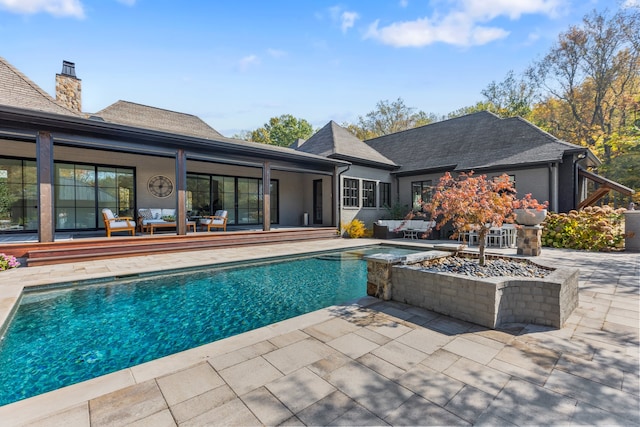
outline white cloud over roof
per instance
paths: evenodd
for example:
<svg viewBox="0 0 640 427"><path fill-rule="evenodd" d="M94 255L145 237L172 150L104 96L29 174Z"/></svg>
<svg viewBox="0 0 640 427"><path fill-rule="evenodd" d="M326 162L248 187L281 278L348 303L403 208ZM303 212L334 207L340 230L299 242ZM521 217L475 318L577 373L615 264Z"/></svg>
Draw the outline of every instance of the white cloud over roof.
<svg viewBox="0 0 640 427"><path fill-rule="evenodd" d="M558 15L565 5L565 0L452 0L438 3L450 6L448 10L435 10L431 15L410 21L395 22L382 26L379 19L372 23L365 34L365 38L375 39L385 44L397 47L420 47L440 42L460 46L483 45L509 36L510 32L496 25L491 25L491 21L498 18L507 18L511 20L517 20L524 15L539 14L553 17Z"/></svg>
<svg viewBox="0 0 640 427"><path fill-rule="evenodd" d="M0 9L19 14L25 14L48 13L54 16L64 17L67 16L81 19L84 18L84 8L80 0L0 0Z"/></svg>

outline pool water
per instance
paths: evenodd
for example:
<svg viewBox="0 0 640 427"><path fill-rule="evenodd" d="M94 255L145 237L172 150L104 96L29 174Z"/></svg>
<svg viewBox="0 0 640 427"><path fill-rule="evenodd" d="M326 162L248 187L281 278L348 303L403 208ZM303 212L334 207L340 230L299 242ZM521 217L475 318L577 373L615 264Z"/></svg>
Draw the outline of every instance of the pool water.
<svg viewBox="0 0 640 427"><path fill-rule="evenodd" d="M111 282L107 284L76 286L63 289L26 293L0 344L0 406L238 334L296 316L366 295L366 263L361 259L366 254L391 252L401 254L415 251L380 246L266 263L224 268L206 268Z"/></svg>

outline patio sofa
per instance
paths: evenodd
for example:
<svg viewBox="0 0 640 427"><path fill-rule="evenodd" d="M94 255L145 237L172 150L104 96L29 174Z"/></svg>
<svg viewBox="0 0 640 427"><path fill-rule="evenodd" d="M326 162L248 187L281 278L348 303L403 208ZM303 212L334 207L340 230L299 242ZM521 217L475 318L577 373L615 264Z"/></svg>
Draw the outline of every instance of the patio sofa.
<svg viewBox="0 0 640 427"><path fill-rule="evenodd" d="M435 221L417 220L379 220L373 224L373 237L380 239L388 239L408 237L417 238L421 238L426 233L428 235L435 226Z"/></svg>
<svg viewBox="0 0 640 427"><path fill-rule="evenodd" d="M175 214L176 209L164 208L138 208L137 224L140 232L149 232L153 235L154 229L176 227ZM196 223L193 221L187 221L187 228L195 232L196 230Z"/></svg>

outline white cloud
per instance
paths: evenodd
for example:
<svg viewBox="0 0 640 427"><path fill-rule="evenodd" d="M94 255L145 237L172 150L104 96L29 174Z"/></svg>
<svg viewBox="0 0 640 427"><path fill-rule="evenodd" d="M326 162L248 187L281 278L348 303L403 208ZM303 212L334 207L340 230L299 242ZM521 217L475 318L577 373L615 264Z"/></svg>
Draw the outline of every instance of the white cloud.
<svg viewBox="0 0 640 427"><path fill-rule="evenodd" d="M247 71L250 68L259 64L260 64L260 62L259 58L255 55L247 55L249 56L244 57L239 61L238 66L239 70L243 72Z"/></svg>
<svg viewBox="0 0 640 427"><path fill-rule="evenodd" d="M409 2L407 1L409 0L400 0L399 5L401 6L399 7L405 8L407 7Z"/></svg>
<svg viewBox="0 0 640 427"><path fill-rule="evenodd" d="M364 37L378 40L384 44L399 47L420 47L439 42L460 46L483 45L507 37L510 32L502 28L490 25L491 21L502 16L512 20L517 20L523 15L538 14L554 17L563 11L566 0L455 0L437 3L452 5L450 9L444 12L436 11L431 15L411 21L397 22L381 27L379 19L372 23Z"/></svg>
<svg viewBox="0 0 640 427"><path fill-rule="evenodd" d="M353 27L355 23L355 22L359 17L358 13L345 11L341 15L341 29L343 33L347 33L348 29Z"/></svg>
<svg viewBox="0 0 640 427"><path fill-rule="evenodd" d="M622 8L640 8L640 0L626 0L622 6Z"/></svg>
<svg viewBox="0 0 640 427"><path fill-rule="evenodd" d="M484 19L489 20L501 16L505 16L512 20L519 19L522 15L529 14L543 14L554 18L562 9L566 2L565 0L462 0L460 3L464 12L469 14L476 19Z"/></svg>
<svg viewBox="0 0 640 427"><path fill-rule="evenodd" d="M42 12L61 17L68 16L81 19L84 18L84 9L80 0L0 0L0 8L14 13L23 14L34 14Z"/></svg>
<svg viewBox="0 0 640 427"><path fill-rule="evenodd" d="M117 0L117 2L121 3L128 6L133 6L135 5L137 0Z"/></svg>
<svg viewBox="0 0 640 427"><path fill-rule="evenodd" d="M342 32L345 33L354 26L355 22L359 17L359 14L356 12L343 10L343 8L339 6L330 7L329 10L331 18L334 22L338 23L340 27Z"/></svg>

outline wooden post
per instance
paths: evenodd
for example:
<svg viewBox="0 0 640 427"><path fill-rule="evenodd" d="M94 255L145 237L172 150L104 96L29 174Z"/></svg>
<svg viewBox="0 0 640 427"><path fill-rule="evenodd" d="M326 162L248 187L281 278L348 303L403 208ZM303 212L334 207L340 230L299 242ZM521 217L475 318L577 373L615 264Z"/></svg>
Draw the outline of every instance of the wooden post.
<svg viewBox="0 0 640 427"><path fill-rule="evenodd" d="M270 161L264 161L262 170L263 192L263 231L270 231L270 224L271 220L270 215L270 186L271 176Z"/></svg>
<svg viewBox="0 0 640 427"><path fill-rule="evenodd" d="M53 146L53 140L49 132L41 131L37 133L36 140L37 173L38 193L38 238L39 242L53 242L55 238L54 203L54 194L53 189L54 179Z"/></svg>
<svg viewBox="0 0 640 427"><path fill-rule="evenodd" d="M178 235L187 235L186 194L186 176L187 172L186 161L186 154L184 149L178 149L176 153L176 166L175 170L177 195L176 200L177 205L176 208L176 231Z"/></svg>

